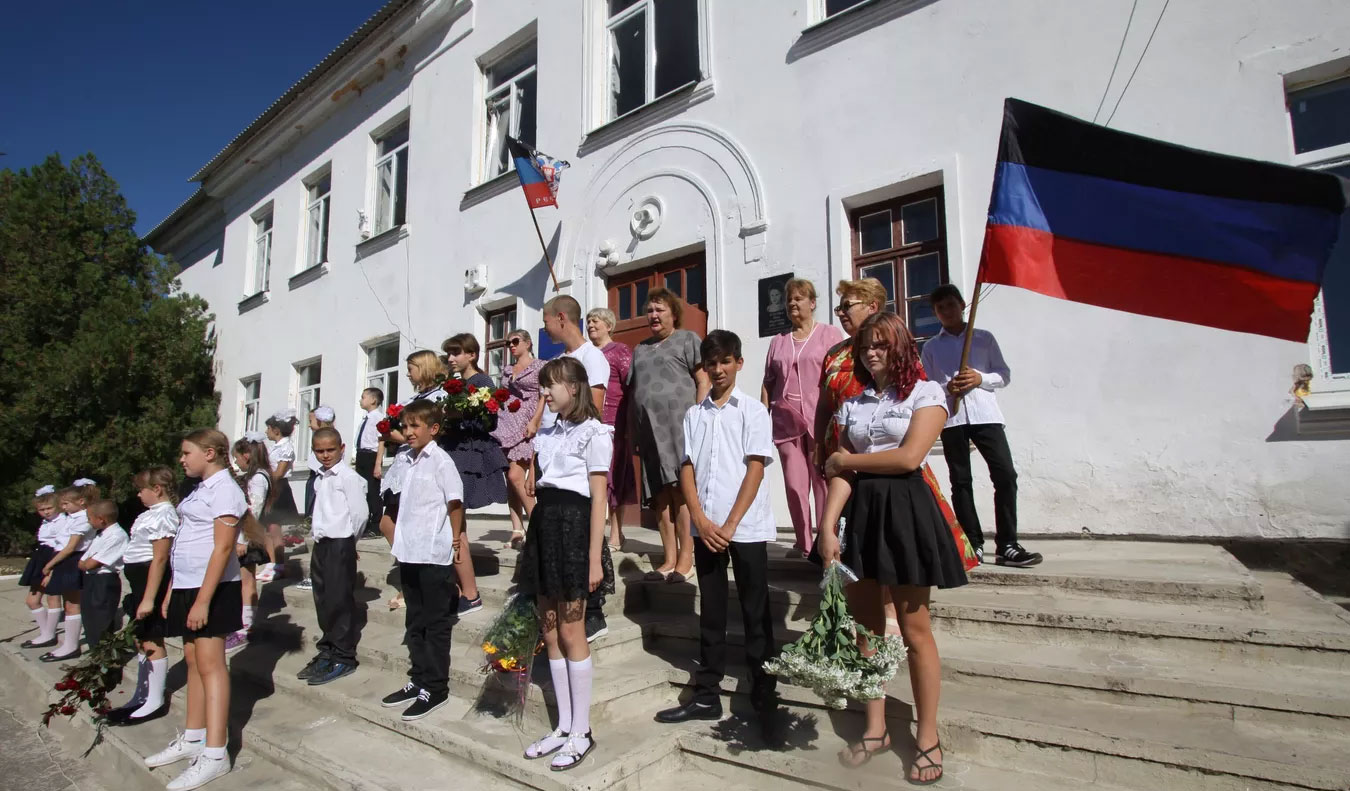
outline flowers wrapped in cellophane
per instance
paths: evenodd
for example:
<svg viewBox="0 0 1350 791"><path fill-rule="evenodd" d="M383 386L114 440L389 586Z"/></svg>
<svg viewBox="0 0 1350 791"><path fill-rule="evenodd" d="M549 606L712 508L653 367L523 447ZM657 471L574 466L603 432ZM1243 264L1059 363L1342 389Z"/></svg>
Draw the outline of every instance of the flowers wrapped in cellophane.
<svg viewBox="0 0 1350 791"><path fill-rule="evenodd" d="M481 646L484 656L482 669L489 677L479 697L476 709L506 716L513 716L518 724L522 718L531 680L533 661L541 646L540 625L534 597L518 593L512 595L486 632Z"/></svg>
<svg viewBox="0 0 1350 791"><path fill-rule="evenodd" d="M819 612L801 638L783 648L778 657L766 663L765 669L789 683L811 689L831 708L843 709L849 699L862 700L880 699L885 696L885 687L905 659L906 650L900 637L893 635L878 636L855 621L848 612L844 586L858 578L848 567L836 562L827 567L822 584L822 598ZM865 654L859 643L865 644L872 653Z"/></svg>

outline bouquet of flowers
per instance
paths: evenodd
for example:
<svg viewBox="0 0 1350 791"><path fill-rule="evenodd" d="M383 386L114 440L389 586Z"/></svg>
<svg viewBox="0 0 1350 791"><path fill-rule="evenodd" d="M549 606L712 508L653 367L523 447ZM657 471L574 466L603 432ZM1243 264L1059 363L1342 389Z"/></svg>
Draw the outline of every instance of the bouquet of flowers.
<svg viewBox="0 0 1350 791"><path fill-rule="evenodd" d="M514 716L518 725L522 719L531 679L534 656L542 649L539 620L533 596L516 593L512 596L486 631L481 648L485 657L481 670L490 677L479 697L476 709Z"/></svg>
<svg viewBox="0 0 1350 791"><path fill-rule="evenodd" d="M508 390L504 388L495 389L468 385L461 379L447 379L442 386L447 395L442 404L447 416L463 421L477 422L486 431L491 431L496 427L497 415L504 408L512 412L519 411L521 403L518 399L512 399Z"/></svg>
<svg viewBox="0 0 1350 791"><path fill-rule="evenodd" d="M402 430L401 415L405 407L400 404L391 404L386 411L386 418L376 423L376 429L382 436L386 437L392 432Z"/></svg>
<svg viewBox="0 0 1350 791"><path fill-rule="evenodd" d="M107 715L111 708L106 696L115 689L121 678L122 667L136 655L135 621L131 620L118 633L105 635L98 644L92 647L81 662L69 668L64 678L55 684L55 689L63 694L58 701L51 703L42 717L42 726L48 726L52 718L58 715L72 717L82 708L87 708L94 716L95 736L90 751L102 741L104 729L107 725Z"/></svg>
<svg viewBox="0 0 1350 791"><path fill-rule="evenodd" d="M878 636L854 621L847 609L844 586L858 577L847 567L837 562L827 567L822 585L823 593L819 613L799 640L784 647L778 657L765 664L765 669L791 683L812 689L831 708L844 709L848 699L869 700L884 698L886 684L895 674L907 655L901 637L892 635ZM872 650L870 654L865 654L860 642Z"/></svg>

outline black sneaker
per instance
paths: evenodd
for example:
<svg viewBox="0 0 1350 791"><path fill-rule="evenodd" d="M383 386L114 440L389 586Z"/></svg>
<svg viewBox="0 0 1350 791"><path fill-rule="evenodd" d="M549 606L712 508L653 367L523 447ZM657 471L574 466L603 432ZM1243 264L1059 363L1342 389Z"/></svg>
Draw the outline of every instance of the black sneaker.
<svg viewBox="0 0 1350 791"><path fill-rule="evenodd" d="M469 599L463 596L460 596L457 608L457 613L460 617L482 610L483 606L481 595L473 599Z"/></svg>
<svg viewBox="0 0 1350 791"><path fill-rule="evenodd" d="M399 690L384 697L381 702L382 706L390 708L407 705L418 697L419 689L417 685L410 681L406 685Z"/></svg>
<svg viewBox="0 0 1350 791"><path fill-rule="evenodd" d="M984 564L984 551L983 546L979 546L974 548L974 553L977 559L978 564Z"/></svg>
<svg viewBox="0 0 1350 791"><path fill-rule="evenodd" d="M591 615L587 615L585 619L585 629L586 639L588 643L593 641L608 634L608 629L606 621L602 614L597 614Z"/></svg>
<svg viewBox="0 0 1350 791"><path fill-rule="evenodd" d="M401 717L403 721L413 721L425 717L445 705L448 701L448 692L433 694L424 689L418 692L416 699L403 713Z"/></svg>
<svg viewBox="0 0 1350 791"><path fill-rule="evenodd" d="M1043 558L1041 554L1027 551L1020 544L1014 543L998 548L995 561L997 565L1021 568L1033 566L1042 562Z"/></svg>
<svg viewBox="0 0 1350 791"><path fill-rule="evenodd" d="M308 663L296 674L296 678L300 680L306 680L316 674L324 660L322 656L316 656Z"/></svg>
<svg viewBox="0 0 1350 791"><path fill-rule="evenodd" d="M308 685L313 686L324 685L356 671L356 664L344 662L330 662L326 663L308 679Z"/></svg>

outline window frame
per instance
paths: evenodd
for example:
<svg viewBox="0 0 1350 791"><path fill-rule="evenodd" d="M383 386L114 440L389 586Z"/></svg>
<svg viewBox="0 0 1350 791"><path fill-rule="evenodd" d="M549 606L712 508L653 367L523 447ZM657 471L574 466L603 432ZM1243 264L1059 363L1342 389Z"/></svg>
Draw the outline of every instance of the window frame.
<svg viewBox="0 0 1350 791"><path fill-rule="evenodd" d="M240 425L242 429L240 434L250 431L258 431L262 421L260 412L261 406L261 372L244 377L239 380L241 394L240 403ZM257 387L250 399L250 386Z"/></svg>
<svg viewBox="0 0 1350 791"><path fill-rule="evenodd" d="M647 327L646 316L642 309L647 294L655 288L665 286L671 275L679 274L680 287L677 293L685 303L685 320L682 328L689 328L699 322L691 322L689 312L691 305L706 316L710 313L708 279L708 265L705 251L699 251L607 277L605 285L606 306L616 314L616 324L611 334L614 337ZM689 272L702 269L703 297L701 301L692 303L688 302ZM632 301L630 318L621 318L620 301L626 291Z"/></svg>
<svg viewBox="0 0 1350 791"><path fill-rule="evenodd" d="M410 171L410 154L411 132L410 118L404 117L372 135L375 153L373 170L374 188L373 232L374 236L403 227L407 222L407 181ZM389 164L390 187L387 207L382 204L381 170ZM382 151L383 144L401 130L406 130L405 140L386 151ZM402 222L396 222L401 212L403 216ZM403 179L399 177L400 169L403 173ZM403 162L400 168L399 159Z"/></svg>
<svg viewBox="0 0 1350 791"><path fill-rule="evenodd" d="M251 215L252 235L251 256L246 293L246 298L269 292L272 257L274 250L275 214L273 205L269 203L267 207Z"/></svg>
<svg viewBox="0 0 1350 791"><path fill-rule="evenodd" d="M707 0L695 0L698 50L698 70L693 78L658 95L655 51L657 34L655 9L657 0L639 0L615 14L609 14L609 0L589 0L592 25L588 26L586 35L591 42L587 49L591 56L592 74L588 81L590 126L592 131L633 115L653 104L680 93L681 89L711 81L712 54ZM613 30L638 15L646 13L644 28L645 45L643 102L623 113L616 112L612 99Z"/></svg>
<svg viewBox="0 0 1350 791"><path fill-rule="evenodd" d="M519 328L519 315L516 304L484 311L484 342L482 346L482 358L480 362L484 371L497 382L501 376L511 364L508 342L509 335ZM502 363L499 369L493 372L492 353L499 350L502 352ZM500 336L494 337L493 320L498 317L503 317L503 324Z"/></svg>
<svg viewBox="0 0 1350 791"><path fill-rule="evenodd" d="M393 404L399 403L398 396L400 378L403 372L403 360L401 356L401 345L399 336L392 336L369 341L361 346L364 357L364 372L362 389L369 387L378 387L385 395L385 408ZM394 346L394 365L383 368L374 368L375 357L379 349L390 345Z"/></svg>
<svg viewBox="0 0 1350 791"><path fill-rule="evenodd" d="M820 23L830 20L838 18L856 10L863 6L873 3L876 0L858 0L848 7L831 14L827 12L827 6L828 0L812 0L812 17L816 23Z"/></svg>
<svg viewBox="0 0 1350 791"><path fill-rule="evenodd" d="M331 244L331 232L330 228L331 214L332 180L331 168L326 168L305 182L306 196L305 227L306 244L304 250L304 257L299 273L328 263ZM316 244L313 217L316 208L320 214L320 223L321 255L316 257ZM318 194L315 193L326 181L328 190Z"/></svg>
<svg viewBox="0 0 1350 791"><path fill-rule="evenodd" d="M309 412L321 405L322 365L322 357L316 357L293 364L298 422L296 428L296 448L297 462L306 462L310 454L310 437L311 433L308 420ZM306 384L306 372L310 369L317 369L313 384Z"/></svg>
<svg viewBox="0 0 1350 791"><path fill-rule="evenodd" d="M932 187L916 190L883 200L851 208L847 213L850 241L851 270L854 278L873 276L873 268L883 265L890 265L892 298L883 309L899 312L898 307L903 302L907 309L901 317L913 333L909 306L918 303L926 305L928 293L910 296L908 285L909 271L906 263L935 253L938 257L938 285L950 282L950 260L944 184ZM936 223L936 236L921 241L905 242L904 208L929 201L934 203L933 213ZM862 253L862 220L889 211L890 247ZM916 341L921 342L936 335L936 331L930 334L915 334Z"/></svg>
<svg viewBox="0 0 1350 791"><path fill-rule="evenodd" d="M537 143L538 117L538 58L537 39L532 38L526 42L484 65L481 70L483 85L483 100L480 106L483 113L483 139L480 148L479 166L480 176L479 183L484 183L515 171L514 160L507 154L505 135L511 136L533 146ZM520 129L520 92L517 88L519 83L534 77L535 127L523 136ZM492 105L503 94L508 95L507 132L500 139L500 150L497 146ZM523 55L526 50L531 51L530 64L516 71L497 86L492 86L493 70ZM497 171L500 158L505 155L506 161L504 169Z"/></svg>

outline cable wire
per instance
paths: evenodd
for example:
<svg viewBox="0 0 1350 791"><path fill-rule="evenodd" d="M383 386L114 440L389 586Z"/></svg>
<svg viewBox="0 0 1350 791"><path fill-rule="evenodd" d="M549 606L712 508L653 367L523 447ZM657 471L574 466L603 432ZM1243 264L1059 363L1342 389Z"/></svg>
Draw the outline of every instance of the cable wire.
<svg viewBox="0 0 1350 791"><path fill-rule="evenodd" d="M1118 97L1111 113L1103 125L1109 126L1136 74L1153 40L1171 0L1165 0L1154 26L1137 61L1135 66Z"/></svg>
<svg viewBox="0 0 1350 791"><path fill-rule="evenodd" d="M1138 0L1134 0L1118 49L1112 69L1097 109L1092 120L1095 124L1103 107L1119 65L1132 23L1133 18L1138 6Z"/></svg>

